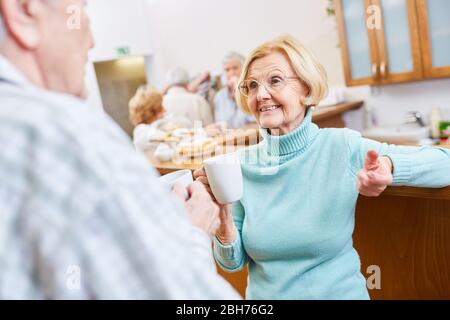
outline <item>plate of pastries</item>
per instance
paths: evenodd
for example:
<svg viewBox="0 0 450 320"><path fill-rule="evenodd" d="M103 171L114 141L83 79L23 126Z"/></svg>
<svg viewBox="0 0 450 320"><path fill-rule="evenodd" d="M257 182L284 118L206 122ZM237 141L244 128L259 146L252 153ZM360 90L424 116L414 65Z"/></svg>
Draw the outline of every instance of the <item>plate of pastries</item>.
<svg viewBox="0 0 450 320"><path fill-rule="evenodd" d="M219 144L217 140L213 138L209 137L204 137L198 138L198 137L188 141L184 141L179 143L176 149L177 153L182 157L188 157L192 158L204 156L208 156L213 154Z"/></svg>

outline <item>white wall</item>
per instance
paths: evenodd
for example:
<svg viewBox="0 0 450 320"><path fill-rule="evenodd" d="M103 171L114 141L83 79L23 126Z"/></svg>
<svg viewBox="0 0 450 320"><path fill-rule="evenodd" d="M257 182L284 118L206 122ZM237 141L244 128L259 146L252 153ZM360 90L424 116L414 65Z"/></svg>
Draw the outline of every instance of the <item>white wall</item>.
<svg viewBox="0 0 450 320"><path fill-rule="evenodd" d="M185 67L193 75L205 70L211 70L214 74L221 72L221 61L224 54L231 49L247 54L258 45L284 32L289 32L309 46L318 56L329 72L331 84L338 84L343 82L343 75L340 64L340 54L334 20L326 16L325 11L327 0L148 0L148 15L151 22L151 37L154 44L155 57L153 61L156 83L159 87L163 85L165 72L171 67L178 65Z"/></svg>
<svg viewBox="0 0 450 320"><path fill-rule="evenodd" d="M95 48L90 52L90 56L93 61L99 61L112 60L118 58L117 48L127 47L130 51L130 55L146 55L151 53L151 46L152 42L149 36L148 18L146 10L147 6L146 0L94 0L89 2L87 9L91 19L91 26L96 44Z"/></svg>
<svg viewBox="0 0 450 320"><path fill-rule="evenodd" d="M283 32L288 32L301 40L315 52L328 71L330 85L343 85L344 81L338 37L334 19L326 16L325 9L327 4L327 0L147 0L151 34L155 54L150 68L152 82L158 87L163 86L165 73L171 66L180 65L186 67L193 75L205 70L211 70L215 74L220 72L220 63L223 55L229 50L237 50L244 54L263 42ZM419 110L427 117L432 107L450 108L450 79L445 79L381 87L372 94L370 88L364 87L349 89L348 97L364 99L375 111L379 125L397 124L402 122L407 111Z"/></svg>
<svg viewBox="0 0 450 320"><path fill-rule="evenodd" d="M95 42L95 47L89 52L89 62L86 67L86 83L88 90L88 104L96 108L103 108L102 101L97 79L93 63L98 61L113 60L121 57L117 53L117 48L122 47L129 47L131 56L138 55L150 55L152 51L152 43L149 33L149 23L146 0L92 0L88 2L87 11L90 17L92 30Z"/></svg>

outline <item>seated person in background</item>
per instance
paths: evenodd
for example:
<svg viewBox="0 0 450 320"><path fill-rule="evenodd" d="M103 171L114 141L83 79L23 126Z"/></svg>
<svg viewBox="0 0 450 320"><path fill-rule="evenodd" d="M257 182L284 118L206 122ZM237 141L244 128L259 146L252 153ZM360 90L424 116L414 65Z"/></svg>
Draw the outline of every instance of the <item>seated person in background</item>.
<svg viewBox="0 0 450 320"><path fill-rule="evenodd" d="M216 93L216 89L214 88L216 84L215 79L211 75L210 71L205 71L200 74L191 81L188 87L188 91L199 95L203 97L207 100L211 107L212 113L214 109L212 107L214 98Z"/></svg>
<svg viewBox="0 0 450 320"><path fill-rule="evenodd" d="M214 99L214 103L215 109L214 114L216 122L226 121L228 128L240 128L247 124L255 121L254 117L245 114L237 105L234 97L237 84L245 58L241 55L235 52L229 52L225 57L222 62L226 82L226 86L217 93Z"/></svg>
<svg viewBox="0 0 450 320"><path fill-rule="evenodd" d="M167 78L168 86L170 87L163 99L163 104L168 113L170 113L176 116L186 117L193 122L197 121L201 121L203 126L211 124L213 121L213 116L208 102L202 97L188 91L187 88L189 84L189 78L188 73L183 69L178 67L168 71Z"/></svg>
<svg viewBox="0 0 450 320"><path fill-rule="evenodd" d="M193 128L193 122L188 118L180 116L175 116L171 114L167 114L163 106L163 97L161 93L155 89L145 85L138 88L136 93L129 102L129 109L130 121L135 127L133 134L133 140L135 145L138 150L144 150L150 147L150 141L155 138L157 141L159 136L162 140L165 135L165 128L173 127L180 128ZM208 136L214 136L221 133L220 128L215 124L210 124L203 129Z"/></svg>
<svg viewBox="0 0 450 320"><path fill-rule="evenodd" d="M214 98L219 88L217 88L221 83L214 77L212 77L210 71L205 71L192 78L190 82L187 87L187 91L201 96L207 101L210 106L212 115L214 113ZM167 94L167 92L170 88L170 86L166 84L162 89L161 92L163 96Z"/></svg>

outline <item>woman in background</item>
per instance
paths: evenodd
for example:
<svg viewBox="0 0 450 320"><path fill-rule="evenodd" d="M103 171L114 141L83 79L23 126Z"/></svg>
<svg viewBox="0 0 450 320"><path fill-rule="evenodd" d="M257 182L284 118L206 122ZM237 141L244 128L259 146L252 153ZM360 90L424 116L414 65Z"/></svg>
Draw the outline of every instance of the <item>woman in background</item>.
<svg viewBox="0 0 450 320"><path fill-rule="evenodd" d="M146 86L140 86L129 102L129 115L131 123L135 126L133 133L133 140L137 149L142 151L148 149L151 145L151 141L162 141L166 136L166 131L175 128L192 128L193 124L189 119L179 116L175 116L167 114L163 106L163 97L161 93L152 87ZM204 128L206 135L213 136L220 134L222 132L219 124L212 124Z"/></svg>

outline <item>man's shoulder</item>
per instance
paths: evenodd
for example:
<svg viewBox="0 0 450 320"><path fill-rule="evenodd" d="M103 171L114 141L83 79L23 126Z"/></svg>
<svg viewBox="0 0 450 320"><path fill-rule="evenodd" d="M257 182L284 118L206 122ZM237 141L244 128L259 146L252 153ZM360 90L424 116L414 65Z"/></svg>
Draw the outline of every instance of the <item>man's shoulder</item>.
<svg viewBox="0 0 450 320"><path fill-rule="evenodd" d="M36 132L43 131L48 131L52 129L52 124L56 124L67 121L68 116L64 109L68 110L67 102L60 98L53 98L53 95L44 92L24 89L22 91L20 87L8 86L0 86L0 95L2 98L2 106L0 109L0 125L3 129L8 128L14 132L25 131L32 131ZM78 108L79 102L72 101L70 108Z"/></svg>
<svg viewBox="0 0 450 320"><path fill-rule="evenodd" d="M0 117L4 117L21 119L26 122L38 124L43 120L49 121L52 119L69 116L75 112L82 111L88 107L82 100L69 96L50 92L50 91L26 89L14 86L0 86L0 95L2 98L2 108L0 108Z"/></svg>
<svg viewBox="0 0 450 320"><path fill-rule="evenodd" d="M0 86L0 95L2 98L2 106L0 109L0 126L18 134L26 132L35 134L37 138L49 141L62 142L66 142L72 145L90 145L89 141L100 135L108 135L122 141L124 135L102 110L98 110L91 108L82 100L68 95L60 94L42 90L24 89L12 86Z"/></svg>

